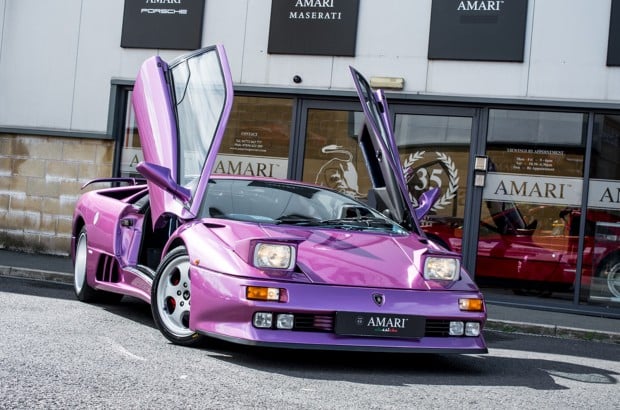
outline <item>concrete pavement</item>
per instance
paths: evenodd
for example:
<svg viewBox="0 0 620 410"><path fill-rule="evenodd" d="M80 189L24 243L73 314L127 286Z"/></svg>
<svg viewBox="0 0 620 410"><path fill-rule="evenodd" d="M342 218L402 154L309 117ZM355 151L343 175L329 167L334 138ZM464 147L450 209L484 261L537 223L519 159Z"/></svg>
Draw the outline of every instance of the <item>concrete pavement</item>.
<svg viewBox="0 0 620 410"><path fill-rule="evenodd" d="M547 304L531 304L527 307L517 306L512 302L485 292L485 297L487 301L488 319L486 329L504 332L515 332L574 339L589 340L620 344L620 314L617 309L609 312L602 308L595 309L575 308L574 305L554 306ZM67 257L23 253L0 249L0 276L51 281L71 285L73 268L71 259Z"/></svg>

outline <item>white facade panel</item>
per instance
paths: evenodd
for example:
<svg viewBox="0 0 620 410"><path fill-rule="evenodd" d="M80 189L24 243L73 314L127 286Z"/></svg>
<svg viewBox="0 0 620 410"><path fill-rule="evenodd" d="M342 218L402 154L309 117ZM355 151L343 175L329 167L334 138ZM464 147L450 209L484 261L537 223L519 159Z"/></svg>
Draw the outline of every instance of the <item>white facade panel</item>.
<svg viewBox="0 0 620 410"><path fill-rule="evenodd" d="M252 48L246 50L245 45L248 41L248 0L235 0L234 2L218 1L206 1L202 41L203 46L215 44L225 44L234 83L240 83L242 80L242 65L245 60L252 60L249 56L252 52L255 53L256 49ZM251 0L251 4L262 3L265 8L269 9L271 3L264 1ZM256 33L250 33L250 42L252 37L256 37ZM248 69L252 70L255 68L249 65ZM248 55L244 56L247 50ZM264 38L260 38L264 43ZM261 14L260 18L264 18ZM253 43L250 47L254 47Z"/></svg>
<svg viewBox="0 0 620 410"><path fill-rule="evenodd" d="M404 2L397 0L389 0L379 2L361 1L360 6L358 24L356 57L348 59L337 59L334 65L333 81L333 88L353 88L353 82L347 66L352 65L366 76L393 77L405 78L404 92L426 92L427 86L427 57L432 0L421 0Z"/></svg>
<svg viewBox="0 0 620 410"><path fill-rule="evenodd" d="M533 21L531 56L529 75L528 97L555 99L605 99L607 84L606 71L618 69L606 67L607 47L611 4L610 0L587 1L581 0L540 0L533 2L535 6Z"/></svg>
<svg viewBox="0 0 620 410"><path fill-rule="evenodd" d="M0 63L0 81L2 88L0 95L0 123L4 126L15 126L70 129L71 113L74 102L73 95L75 79L75 64L78 50L81 0L51 1L24 0L16 1L8 0L5 5L2 36L2 59Z"/></svg>
<svg viewBox="0 0 620 410"><path fill-rule="evenodd" d="M518 98L524 96L527 89L527 82L528 76L527 67L522 63L462 61L455 61L433 60L428 63L428 87L426 92L433 94L465 95Z"/></svg>
<svg viewBox="0 0 620 410"><path fill-rule="evenodd" d="M518 63L427 60L432 0L360 0L355 57L306 56L302 55L271 55L267 53L271 8L271 0L206 0L203 25L202 45L221 43L226 46L235 83L242 85L341 90L354 90L347 66L352 65L367 76L401 77L405 79L404 93L458 96L613 102L620 100L620 67L606 67L611 0L529 0L524 57L524 61ZM186 52L181 50L124 49L120 47L124 0L91 1L87 0L0 0L0 127L42 128L105 133L107 129L111 80L115 78L134 79L142 60L159 53L168 60ZM298 85L292 79L297 75L303 80Z"/></svg>
<svg viewBox="0 0 620 410"><path fill-rule="evenodd" d="M123 7L123 0L99 2L86 1L82 3L80 39L75 74L74 106L70 129L75 130L86 130L101 131L106 130L110 88L110 78L120 72L120 55L122 51L120 44L122 21Z"/></svg>

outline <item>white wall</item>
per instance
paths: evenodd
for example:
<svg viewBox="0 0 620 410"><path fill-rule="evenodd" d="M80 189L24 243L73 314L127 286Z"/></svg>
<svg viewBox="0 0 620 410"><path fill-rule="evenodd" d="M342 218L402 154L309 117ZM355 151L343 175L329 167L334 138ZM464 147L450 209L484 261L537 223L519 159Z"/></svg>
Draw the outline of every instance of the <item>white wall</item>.
<svg viewBox="0 0 620 410"><path fill-rule="evenodd" d="M522 63L476 62L426 60L432 0L360 0L356 57L268 55L267 51L271 0L206 0L202 45L222 43L226 46L235 82L248 85L333 89L353 89L348 66L353 65L367 76L392 76L405 78L405 92L413 93L521 98L620 101L620 68L605 66L611 0L529 0L524 59ZM20 127L92 132L106 132L109 107L110 83L112 78L134 79L140 64L149 55L158 54L169 60L185 51L124 49L120 47L124 0L0 0L0 127ZM291 80L296 74L303 78L302 84L296 84Z"/></svg>

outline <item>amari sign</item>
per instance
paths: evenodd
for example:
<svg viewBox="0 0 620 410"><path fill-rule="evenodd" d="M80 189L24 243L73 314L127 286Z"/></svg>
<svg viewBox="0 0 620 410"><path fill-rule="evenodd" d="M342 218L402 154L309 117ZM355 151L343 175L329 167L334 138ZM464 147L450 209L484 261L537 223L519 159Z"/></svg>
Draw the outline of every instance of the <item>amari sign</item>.
<svg viewBox="0 0 620 410"><path fill-rule="evenodd" d="M359 0L272 0L269 36L268 53L276 54L332 55L337 56L354 56L355 53Z"/></svg>
<svg viewBox="0 0 620 410"><path fill-rule="evenodd" d="M193 50L201 47L202 26L204 10L204 0L125 0L121 43L121 47L130 48L165 49Z"/></svg>
<svg viewBox="0 0 620 410"><path fill-rule="evenodd" d="M432 7L429 45L428 54L428 59L439 59L522 62L523 58L527 12L527 0L433 0Z"/></svg>

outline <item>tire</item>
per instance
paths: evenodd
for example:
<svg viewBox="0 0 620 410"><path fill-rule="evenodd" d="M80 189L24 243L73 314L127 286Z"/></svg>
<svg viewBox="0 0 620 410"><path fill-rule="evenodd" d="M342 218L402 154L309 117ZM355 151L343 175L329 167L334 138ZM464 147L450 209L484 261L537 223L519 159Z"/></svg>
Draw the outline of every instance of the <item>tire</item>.
<svg viewBox="0 0 620 410"><path fill-rule="evenodd" d="M170 341L175 344L194 347L202 343L205 337L190 329L189 325L191 296L190 287L189 257L186 249L181 246L168 253L158 268L151 290L151 308L155 324L164 336Z"/></svg>
<svg viewBox="0 0 620 410"><path fill-rule="evenodd" d="M613 297L620 298L620 256L614 256L601 264L601 265L598 269L597 276L601 277L606 279L607 286L609 291Z"/></svg>
<svg viewBox="0 0 620 410"><path fill-rule="evenodd" d="M102 302L103 303L114 303L119 302L123 295L102 291L96 290L89 285L87 279L87 267L88 251L87 232L84 226L78 236L75 252L74 275L73 285L75 294L78 299L83 302L90 303Z"/></svg>

